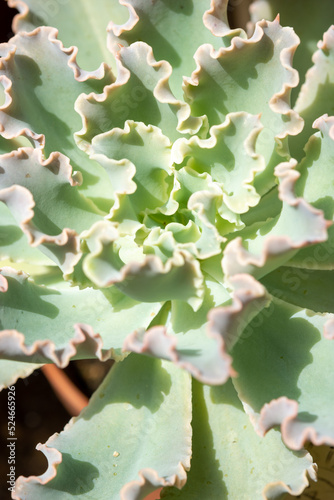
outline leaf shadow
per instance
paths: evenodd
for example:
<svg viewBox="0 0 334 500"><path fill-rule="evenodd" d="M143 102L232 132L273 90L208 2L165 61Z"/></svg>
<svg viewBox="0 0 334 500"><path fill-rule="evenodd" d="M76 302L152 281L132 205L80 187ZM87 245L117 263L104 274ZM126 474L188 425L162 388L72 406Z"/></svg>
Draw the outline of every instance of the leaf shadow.
<svg viewBox="0 0 334 500"><path fill-rule="evenodd" d="M98 469L89 462L75 459L68 453L62 453L62 462L58 465L56 477L49 482L48 485L49 490L61 491L63 495L67 493L72 496L76 496L81 495L93 490L95 485L94 483L100 474Z"/></svg>
<svg viewBox="0 0 334 500"><path fill-rule="evenodd" d="M172 384L171 376L163 366L161 360L147 356L139 355L132 353L125 359L121 362L114 365L111 371L98 390L93 396L92 405L87 407L79 417L85 420L89 420L102 411L106 406L124 403L130 408L140 409L144 406L149 409L152 414L157 412L167 396L170 392Z"/></svg>
<svg viewBox="0 0 334 500"><path fill-rule="evenodd" d="M312 363L313 357L309 350L321 339L318 329L305 319L297 316L295 307L280 301L273 301L271 308L260 312L251 322L247 328L247 334L242 334L239 342L232 348L233 365L239 376L235 381L242 394L247 384L247 399L252 401L252 406L255 411L260 411L264 404L283 396L298 401L301 391L298 386L298 380L305 367Z"/></svg>
<svg viewBox="0 0 334 500"><path fill-rule="evenodd" d="M24 100L25 105L23 107L22 102L15 102L19 110L14 115L16 119L21 120L28 123L30 128L36 133L43 133L45 136L45 155L47 156L55 151L60 151L67 155L70 159L73 169L82 172L84 176L84 182L86 186L95 184L99 181L99 177L88 171L86 166L88 162L93 163L82 150L76 147L73 136L75 130L71 130L67 122L54 113L47 110L38 96L35 88L43 86L42 72L37 63L30 57L23 55L15 55L15 61L16 65L21 75L29 75L29 85L22 85L22 89L18 87L17 92L21 95ZM61 100L62 94L60 89L56 99ZM75 113L74 108L73 103L73 113Z"/></svg>

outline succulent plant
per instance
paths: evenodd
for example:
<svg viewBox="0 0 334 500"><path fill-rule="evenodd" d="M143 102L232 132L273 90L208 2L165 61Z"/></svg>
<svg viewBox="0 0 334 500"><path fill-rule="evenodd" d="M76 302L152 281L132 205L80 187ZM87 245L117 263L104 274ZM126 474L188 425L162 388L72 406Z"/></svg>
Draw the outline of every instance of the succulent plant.
<svg viewBox="0 0 334 500"><path fill-rule="evenodd" d="M305 445L334 445L333 397L334 327L333 305L334 233L332 222L334 211L334 116L334 53L333 2L256 0L252 5L249 32L228 26L227 0L65 0L7 0L20 11L14 21L15 36L0 47L0 129L1 292L0 374L3 388L48 362L64 368L71 360L88 358L115 359L112 369L81 414L39 448L49 463L44 475L18 478L12 496L16 499L139 499L162 486L161 498L256 500L299 496L316 475L316 466Z"/></svg>

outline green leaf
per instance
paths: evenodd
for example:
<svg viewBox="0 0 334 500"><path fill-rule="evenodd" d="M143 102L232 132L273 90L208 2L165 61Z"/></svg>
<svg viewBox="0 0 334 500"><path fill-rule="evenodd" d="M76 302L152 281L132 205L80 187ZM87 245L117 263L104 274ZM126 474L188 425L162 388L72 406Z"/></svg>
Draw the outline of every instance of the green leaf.
<svg viewBox="0 0 334 500"><path fill-rule="evenodd" d="M56 38L56 29L43 27L30 34L21 33L10 40L9 44L3 46L3 56L0 74L9 83L8 102L0 111L0 117L3 128L2 135L8 139L22 135L26 136L38 147L44 147L44 152L47 158L52 152L59 151L69 158L73 169L80 171L83 175L82 192L89 195L97 205L107 213L113 201L108 198L109 179L103 168L91 160L76 146L73 135L80 127L80 118L74 109L75 99L83 92L102 91L104 85L111 82L107 69L102 69L97 76L90 76L81 71L74 62L72 55L73 49L64 49L61 43ZM52 98L57 94L57 99Z"/></svg>
<svg viewBox="0 0 334 500"><path fill-rule="evenodd" d="M205 292L203 303L199 309L195 311L183 302L174 300L171 305L171 313L165 320L166 326L157 326L157 323L145 332L134 332L126 338L124 345L124 349L170 360L187 370L195 377L202 382L216 385L224 383L231 376L235 375L231 365L230 348L237 340L252 317L269 302L264 288L248 276L239 276L232 279L234 290L233 299L223 286L210 277L205 278Z"/></svg>
<svg viewBox="0 0 334 500"><path fill-rule="evenodd" d="M314 208L302 198L295 195L295 184L301 175L296 170L296 161L292 158L290 162L282 163L276 167L275 172L280 182L278 190L278 195L282 203L281 213L277 216L264 222L256 223L240 231L228 244L225 249L222 261L222 265L227 281L231 275L239 273L249 273L259 279L280 266L286 265L299 249L312 244L327 241L327 230L329 223L324 219L323 212Z"/></svg>
<svg viewBox="0 0 334 500"><path fill-rule="evenodd" d="M264 156L267 168L257 180L260 195L272 187L272 170L279 160L278 151L283 155L287 154L282 142L288 135L300 133L302 121L295 112L291 110L289 103L290 89L298 84L297 72L292 69L291 62L294 51L298 43L298 39L291 28L282 28L276 19L273 23L262 21L258 24L252 37L246 40L236 37L232 39L231 46L216 51L208 43L199 47L195 55L197 67L190 78L185 79L185 100L190 103L192 114L196 116L207 115L210 126L220 124L228 113L244 111L253 115L261 114L261 122L264 128L257 141L257 152ZM278 144L277 149L275 139Z"/></svg>
<svg viewBox="0 0 334 500"><path fill-rule="evenodd" d="M2 331L0 337L2 356L8 359L38 363L53 362L62 367L66 366L71 358L93 358L106 359L110 357L121 360L125 355L122 351L123 340L136 328L146 328L161 308L160 303L139 303L125 296L113 287L104 291L87 288L83 290L70 286L65 282L48 286L36 285L24 272L4 267L0 273L8 284L8 291L0 294L1 313L0 318L0 327Z"/></svg>
<svg viewBox="0 0 334 500"><path fill-rule="evenodd" d="M158 208L163 212L173 186L174 180L172 175L173 171L171 167L171 144L168 138L162 134L158 128L151 126L146 126L141 122L137 123L129 120L125 122L124 129L115 128L111 131L95 137L92 142L91 150L91 158L100 163L106 170L110 178L115 195L124 194L129 194L129 200L138 221L138 216ZM154 147L154 155L151 154ZM118 209L122 212L122 206Z"/></svg>
<svg viewBox="0 0 334 500"><path fill-rule="evenodd" d="M161 498L166 499L199 500L203 498L225 500L230 499L247 500L278 499L285 491L296 495L300 494L308 483L306 471L315 479L315 471L311 457L306 451L292 452L285 447L278 432L271 432L264 438L259 437L253 429L231 382L215 387L203 386L194 380L193 385L193 454L187 482L181 492L172 487L162 491Z"/></svg>
<svg viewBox="0 0 334 500"><path fill-rule="evenodd" d="M305 125L303 131L297 137L291 138L291 151L294 157L299 159L303 154L302 150L313 132L312 128L318 128L318 118L325 113L330 115L334 115L334 106L331 104L334 96L334 72L333 68L334 62L334 27L332 26L328 31L324 33L323 40L318 42L318 50L314 53L313 60L313 65L307 73L305 82L302 87L295 106L296 110L305 121Z"/></svg>
<svg viewBox="0 0 334 500"><path fill-rule="evenodd" d="M42 3L37 0L27 0L21 1L11 0L11 6L16 7L21 14L14 20L14 32L25 31L29 32L40 26L53 26L59 30L59 38L65 46L74 45L78 47L78 63L84 70L95 70L100 63L106 62L115 68L115 61L107 47L107 27L109 20L119 23L125 23L128 18L128 10L116 0L97 0L93 3L89 0L61 0L57 2L47 2Z"/></svg>
<svg viewBox="0 0 334 500"><path fill-rule="evenodd" d="M300 249L289 261L289 265L298 268L305 269L334 270L334 226L330 226L328 229L328 236L327 241L314 245Z"/></svg>
<svg viewBox="0 0 334 500"><path fill-rule="evenodd" d="M292 304L309 309L316 312L322 313L329 312L334 313L334 306L333 302L334 290L334 272L326 270L306 269L284 266L282 266L260 280L265 285L269 292L281 299Z"/></svg>
<svg viewBox="0 0 334 500"><path fill-rule="evenodd" d="M171 3L160 0L150 3L145 0L127 0L131 22L127 28L111 23L109 31L109 45L113 52L117 53L120 46L128 46L138 40L142 40L154 49L154 55L157 60L167 60L174 69L170 79L171 88L175 96L180 99L183 97L182 90L182 77L191 73L195 68L193 56L198 46L204 43L211 43L217 48L221 45L221 39L214 36L203 22L203 15L210 3L206 0L199 0L192 2L185 0L175 0ZM209 10L217 25L219 21L213 7ZM208 23L208 12L204 16L207 25Z"/></svg>
<svg viewBox="0 0 334 500"><path fill-rule="evenodd" d="M29 376L35 370L41 367L41 364L37 364L6 360L1 358L0 363L0 391L16 383L19 378L25 378Z"/></svg>
<svg viewBox="0 0 334 500"><path fill-rule="evenodd" d="M6 203L23 232L28 236L29 244L33 246L41 246L41 251L45 253L66 273L72 272L74 266L80 257L79 241L75 231L79 232L88 228L103 215L90 200L86 199L78 190L78 181L73 174L68 159L59 153L52 154L48 159L44 161L40 150L31 148L20 148L20 150L1 156L0 195L0 200ZM15 226L10 229L10 234L15 237Z"/></svg>
<svg viewBox="0 0 334 500"><path fill-rule="evenodd" d="M22 230L9 209L4 203L0 202L0 260L3 261L9 259L15 262L24 260L26 262L33 263L31 262L47 265L53 265L52 261L41 253L39 249L30 246L27 237Z"/></svg>
<svg viewBox="0 0 334 500"><path fill-rule="evenodd" d="M210 138L202 140L195 136L189 139L180 139L173 145L174 161L179 164L183 162L185 158L190 157L187 166L201 173L206 172L210 174L213 180L223 190L223 201L228 209L227 217L230 211L240 214L248 211L249 207L255 206L259 202L260 197L252 185L256 173L261 172L265 167L263 158L255 153L255 144L262 127L259 117L240 112L227 114L225 121L221 125L213 126L210 130ZM224 219L224 209L223 206L220 210L220 214Z"/></svg>
<svg viewBox="0 0 334 500"><path fill-rule="evenodd" d="M333 314L320 314L274 299L271 307L265 314L261 313L251 322L232 352L233 366L239 374L233 381L240 398L246 405L256 428L260 432L282 422L282 432L285 443L293 449L299 450L308 439L317 445L326 443L330 445L334 444L334 429L333 420L334 404L331 396L334 379L333 373L323 368L334 363L334 344L332 338ZM258 418L261 411L263 423Z"/></svg>
<svg viewBox="0 0 334 500"><path fill-rule="evenodd" d="M300 78L299 86L292 90L292 99L294 104L301 86L304 82L306 72L312 64L312 57L317 48L317 42L321 39L323 34L328 28L331 23L334 16L334 5L332 0L323 0L320 8L318 3L313 1L307 2L304 0L295 0L292 2L289 0L257 0L250 6L251 19L254 23L263 19L267 19L271 21L279 14L282 26L292 26L299 38L301 42L294 57L293 65L298 70ZM316 118L325 111L318 113Z"/></svg>
<svg viewBox="0 0 334 500"><path fill-rule="evenodd" d="M110 221L102 221L97 223L88 231L82 234L90 252L83 260L83 270L87 277L99 287L107 287L114 284L127 295L137 300L148 302L164 301L173 299L187 301L195 310L202 304L203 288L203 278L198 261L188 252L176 249L164 263L159 256L151 255L144 255L131 238L119 238L118 232Z"/></svg>
<svg viewBox="0 0 334 500"><path fill-rule="evenodd" d="M313 206L323 211L327 220L334 220L334 175L332 166L334 159L334 154L333 150L334 142L334 117L329 117L325 115L315 120L314 127L320 130L311 137L305 149L305 158L300 162L299 169L301 175L297 181L296 186L296 194L303 197ZM334 28L333 30L333 42L334 40Z"/></svg>
<svg viewBox="0 0 334 500"><path fill-rule="evenodd" d="M122 47L119 51L117 59L118 69L118 75L115 83L105 86L103 94L97 95L93 93L80 96L76 103L76 109L82 118L83 126L76 136L79 147L85 150L89 148L89 144L95 135L108 131L115 127L123 128L126 120L140 121L147 125L152 125L160 128L163 134L173 140L180 137L180 133L196 133L202 126L203 118L191 118L189 105L175 98L169 87L168 81L172 71L170 64L166 61L156 61L153 55L152 48L143 42L137 42L128 47Z"/></svg>
<svg viewBox="0 0 334 500"><path fill-rule="evenodd" d="M107 498L111 500L122 498L130 500L142 499L159 486L175 485L181 488L186 480L185 470L189 469L191 452L191 383L189 375L168 363L131 354L128 358L114 366L79 417L72 419L62 432L51 437L42 449L49 461L47 472L41 477L32 476L27 479L20 477L17 481L15 491L20 498L49 499L75 498L79 495L85 498ZM57 470L53 470L57 463Z"/></svg>

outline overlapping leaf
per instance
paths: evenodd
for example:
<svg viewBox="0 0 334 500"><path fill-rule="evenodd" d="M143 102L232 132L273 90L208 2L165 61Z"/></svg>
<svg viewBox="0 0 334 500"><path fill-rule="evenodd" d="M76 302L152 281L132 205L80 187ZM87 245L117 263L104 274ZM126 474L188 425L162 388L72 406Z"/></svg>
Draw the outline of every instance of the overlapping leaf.
<svg viewBox="0 0 334 500"><path fill-rule="evenodd" d="M302 127L302 122L298 116L291 108L289 103L290 91L298 82L297 72L291 66L293 54L298 44L298 39L291 29L281 27L277 19L271 23L264 21L259 22L252 37L247 40L234 36L229 47L215 51L208 43L199 47L195 55L197 66L191 77L186 79L184 88L186 100L190 103L192 112L196 116L207 115L210 125L219 125L225 118L228 113L242 111L256 115L261 113L261 119L264 129L258 140L258 152L264 155L267 169L258 180L260 195L272 186L272 168L279 161L275 153L287 154L281 142L289 135L299 133ZM275 141L280 145L277 149Z"/></svg>
<svg viewBox="0 0 334 500"><path fill-rule="evenodd" d="M37 0L7 0L10 6L18 9L20 13L15 19L13 28L15 33L22 31L29 32L40 26L51 26L59 29L59 38L65 46L78 46L78 63L85 70L96 70L100 64L105 62L115 67L114 59L107 48L107 23L111 19L118 23L126 23L128 16L127 9L116 0L98 0L93 3L88 0L57 0L57 2L46 2L42 3ZM79 9L82 16L75 16Z"/></svg>
<svg viewBox="0 0 334 500"><path fill-rule="evenodd" d="M48 287L35 284L25 273L8 268L2 268L1 275L5 285L0 296L1 306L1 326L0 341L2 357L9 359L36 363L53 362L61 366L66 366L71 358L96 357L102 360L111 356L116 359L122 359L125 354L121 352L124 340L135 328L146 328L161 308L160 303L139 303L125 296L121 292L114 288L103 291L87 288L82 291L63 282Z"/></svg>
<svg viewBox="0 0 334 500"><path fill-rule="evenodd" d="M89 76L76 65L74 48L64 49L61 43L56 40L56 29L43 27L28 34L19 33L6 45L1 45L0 82L6 89L7 100L0 110L0 115L2 135L6 138L14 138L20 135L26 136L38 147L43 147L46 157L53 152L61 152L70 158L72 168L79 171L84 175L81 190L90 196L101 209L108 211L112 203L108 190L109 180L103 169L75 146L73 135L80 127L80 118L74 109L75 99L83 92L100 91L111 79L110 71L104 66L97 75Z"/></svg>
<svg viewBox="0 0 334 500"><path fill-rule="evenodd" d="M143 498L158 487L173 485L181 488L186 480L186 470L190 467L191 447L191 388L189 375L168 363L132 354L121 363L115 365L80 416L72 420L59 435L54 435L40 448L45 454L48 460L48 469L44 475L27 479L22 477L18 479L14 498L56 499L75 498L79 495L86 497L132 500ZM171 425L173 429L173 447L169 440ZM157 447L157 432L160 437Z"/></svg>
<svg viewBox="0 0 334 500"><path fill-rule="evenodd" d="M203 386L194 381L193 386L193 407L194 411L193 426L193 453L190 472L185 486L180 493L175 488L163 490L160 498L167 499L197 500L203 498L217 498L224 500L230 497L244 500L277 499L286 491L296 495L302 492L308 483L307 474L315 479L315 472L311 457L305 450L294 454L283 445L279 433L271 432L263 439L256 434L250 423L231 382L215 387Z"/></svg>
<svg viewBox="0 0 334 500"><path fill-rule="evenodd" d="M290 304L275 298L269 313L259 315L250 323L243 336L233 350L234 367L238 373L238 378L233 380L240 398L247 406L248 411L257 430L261 433L275 425L282 424L282 434L286 445L295 450L300 449L308 439L316 445L325 443L334 444L333 414L332 401L328 398L333 384L333 374L322 367L332 365L334 357L334 347L332 335L333 314L319 314Z"/></svg>
<svg viewBox="0 0 334 500"><path fill-rule="evenodd" d="M314 1L306 2L302 0L295 0L292 2L288 0L255 0L250 7L251 19L253 23L265 19L273 21L279 13L280 21L283 26L293 26L294 30L301 41L295 56L293 64L298 71L300 81L298 87L292 91L293 101L294 103L300 89L300 85L304 83L306 72L312 64L312 57L317 48L317 42L322 38L323 34L328 28L332 21L334 16L334 6L332 0L324 0L320 10L318 4ZM320 112L317 117L322 113Z"/></svg>

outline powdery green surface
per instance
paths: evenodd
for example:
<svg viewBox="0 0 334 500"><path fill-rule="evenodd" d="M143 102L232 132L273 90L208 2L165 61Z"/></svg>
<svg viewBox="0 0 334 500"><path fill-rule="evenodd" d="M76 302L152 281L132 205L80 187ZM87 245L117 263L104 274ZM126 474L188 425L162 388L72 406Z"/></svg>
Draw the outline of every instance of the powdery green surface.
<svg viewBox="0 0 334 500"><path fill-rule="evenodd" d="M332 303L333 235L333 121L330 96L333 67L333 29L328 26L329 13L317 7L316 21L308 33L296 24L302 47L293 68L293 57L300 41L292 27L297 12L282 1L282 25L276 15L277 1L256 1L252 7L253 31L249 36L241 29L228 28L227 1L147 0L46 2L9 0L20 12L14 23L15 36L0 48L0 326L0 381L3 387L30 373L41 364L53 362L63 368L72 359L92 358L116 360L113 368L82 413L40 448L48 458L48 469L41 477L18 478L14 499L120 498L124 500L143 500L148 492L162 486L162 498L204 499L274 499L301 494L316 471L310 454L304 449L308 440L317 445L334 445L332 378L325 368L333 365L334 312ZM291 90L298 94L298 70L304 83L295 103L291 104ZM309 52L324 31L311 66ZM265 10L272 19L257 21ZM310 6L306 10L309 21L314 15Z"/></svg>

